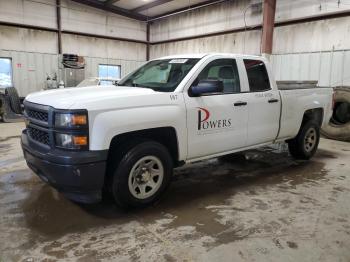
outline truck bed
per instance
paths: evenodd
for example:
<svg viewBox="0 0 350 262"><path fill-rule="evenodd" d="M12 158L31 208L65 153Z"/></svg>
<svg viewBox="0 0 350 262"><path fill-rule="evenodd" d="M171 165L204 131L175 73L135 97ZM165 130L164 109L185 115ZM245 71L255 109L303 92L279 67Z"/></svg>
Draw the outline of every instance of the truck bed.
<svg viewBox="0 0 350 262"><path fill-rule="evenodd" d="M320 108L324 109L323 124L329 120L331 115L332 98L333 88L319 87L318 86L310 87L313 85L291 85L287 88L282 87L280 90L280 94L282 103L281 112L281 120L279 138L287 137L291 137L297 133L299 129L300 125L299 121L303 118L303 115L306 110L311 108Z"/></svg>
<svg viewBox="0 0 350 262"><path fill-rule="evenodd" d="M319 81L276 81L278 89L281 90L287 90L302 89L306 89L317 88L320 86L317 86L318 82Z"/></svg>

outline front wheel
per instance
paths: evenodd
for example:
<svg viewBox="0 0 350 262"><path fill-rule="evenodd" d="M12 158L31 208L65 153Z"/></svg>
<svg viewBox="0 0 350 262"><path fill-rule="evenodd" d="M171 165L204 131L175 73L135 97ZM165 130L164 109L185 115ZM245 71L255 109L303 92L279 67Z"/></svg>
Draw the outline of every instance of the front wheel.
<svg viewBox="0 0 350 262"><path fill-rule="evenodd" d="M161 144L153 141L146 141L131 147L127 150L114 171L113 177L112 192L115 200L120 206L127 207L143 207L151 204L158 200L169 184L172 176L173 162L168 150Z"/></svg>
<svg viewBox="0 0 350 262"><path fill-rule="evenodd" d="M294 158L298 159L307 160L311 158L315 153L318 147L320 136L319 125L314 121L309 121L304 123L299 131L298 135L293 139L287 141L288 143L289 151Z"/></svg>

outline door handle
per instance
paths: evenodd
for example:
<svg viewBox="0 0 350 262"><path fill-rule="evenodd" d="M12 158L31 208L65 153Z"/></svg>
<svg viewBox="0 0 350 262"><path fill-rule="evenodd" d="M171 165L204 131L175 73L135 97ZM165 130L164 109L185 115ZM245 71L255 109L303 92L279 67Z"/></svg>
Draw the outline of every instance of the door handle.
<svg viewBox="0 0 350 262"><path fill-rule="evenodd" d="M279 101L278 99L270 99L269 98L268 103L275 103Z"/></svg>
<svg viewBox="0 0 350 262"><path fill-rule="evenodd" d="M239 101L237 102L236 103L235 101L234 106L243 106L247 105L247 102Z"/></svg>

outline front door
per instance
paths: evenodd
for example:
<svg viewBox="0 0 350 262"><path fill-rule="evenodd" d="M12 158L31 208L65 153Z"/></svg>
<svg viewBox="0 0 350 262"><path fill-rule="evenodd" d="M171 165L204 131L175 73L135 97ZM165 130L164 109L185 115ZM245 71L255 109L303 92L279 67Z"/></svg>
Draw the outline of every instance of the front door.
<svg viewBox="0 0 350 262"><path fill-rule="evenodd" d="M199 158L203 156L218 154L240 148L246 146L247 130L248 108L245 99L246 94L241 94L240 79L236 61L235 59L216 59L209 62L199 74L192 85L196 85L200 80L209 79L214 79L222 81L224 89L223 93L217 94L210 94L197 97L192 97L186 93L185 99L187 110L188 150L188 159L192 159Z"/></svg>

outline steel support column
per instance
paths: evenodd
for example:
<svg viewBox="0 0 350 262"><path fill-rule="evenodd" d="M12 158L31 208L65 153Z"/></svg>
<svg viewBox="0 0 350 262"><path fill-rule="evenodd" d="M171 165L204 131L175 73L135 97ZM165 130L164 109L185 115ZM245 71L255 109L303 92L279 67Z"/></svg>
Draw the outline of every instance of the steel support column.
<svg viewBox="0 0 350 262"><path fill-rule="evenodd" d="M264 0L263 7L263 26L262 30L261 49L261 53L264 54L268 55L272 54L273 40L273 34L274 28L275 18L276 0Z"/></svg>
<svg viewBox="0 0 350 262"><path fill-rule="evenodd" d="M58 54L62 54L62 36L61 19L61 0L56 0L56 10L57 26L57 30L58 36L57 34L58 44Z"/></svg>
<svg viewBox="0 0 350 262"><path fill-rule="evenodd" d="M146 43L147 41L146 48L146 61L149 61L150 59L150 27L151 23L150 25L151 22L147 22L146 29Z"/></svg>

